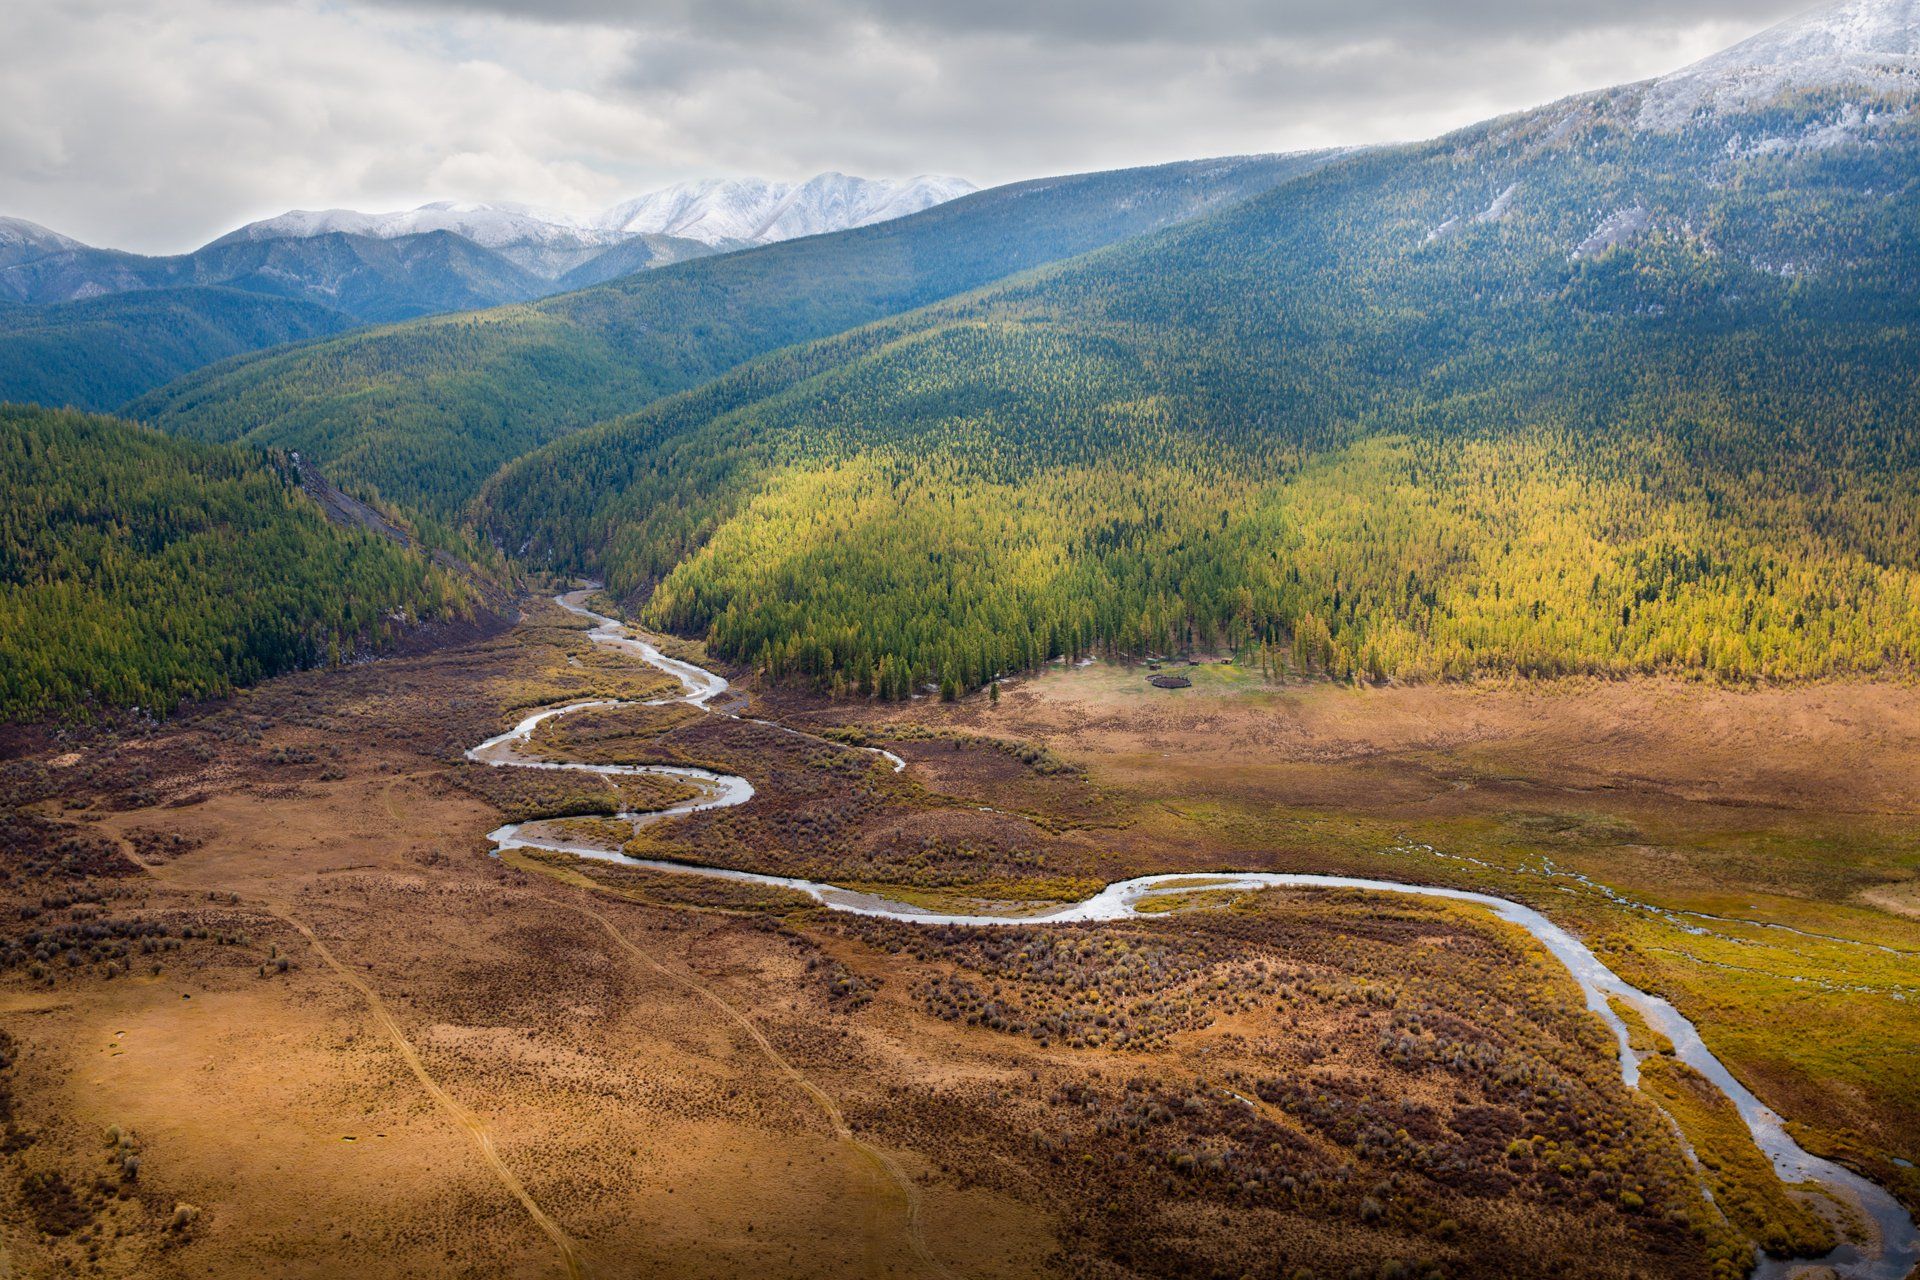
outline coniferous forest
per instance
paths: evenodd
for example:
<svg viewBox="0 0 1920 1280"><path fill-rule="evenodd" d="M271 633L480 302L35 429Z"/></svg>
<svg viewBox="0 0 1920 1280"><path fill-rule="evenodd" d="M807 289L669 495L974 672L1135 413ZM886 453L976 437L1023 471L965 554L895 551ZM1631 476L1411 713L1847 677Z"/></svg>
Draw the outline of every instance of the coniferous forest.
<svg viewBox="0 0 1920 1280"><path fill-rule="evenodd" d="M301 490L285 460L236 447L198 445L115 419L69 412L0 405L0 719L82 714L102 706L133 706L164 714L184 699L205 698L286 670L349 659L363 647L379 646L414 621L457 617L471 610L471 589L417 554L375 534L333 526Z"/></svg>
<svg viewBox="0 0 1920 1280"><path fill-rule="evenodd" d="M1561 104L1424 146L1348 157L1217 215L745 367L707 386L562 440L507 467L480 496L476 514L505 543L604 575L663 628L707 634L720 653L779 674L893 698L929 683L960 691L1057 655L1230 646L1266 670L1365 679L1673 671L1745 681L1912 669L1920 644L1913 201L1914 127L1904 119L1855 149L1728 151L1740 127L1794 137L1844 109L1816 99L1673 137L1635 129L1636 90Z"/></svg>
<svg viewBox="0 0 1920 1280"><path fill-rule="evenodd" d="M934 207L912 217L643 272L535 303L432 317L210 367L131 403L127 414L189 437L300 450L325 464L332 476L395 502L448 515L457 512L496 467L557 437L713 377L745 360L965 291L1036 265L1077 254L1246 198L1325 161L1332 152L1191 162L1014 184Z"/></svg>
<svg viewBox="0 0 1920 1280"><path fill-rule="evenodd" d="M249 6L125 0L0 19L29 110L1 123L0 306L0 921L0 1273L160 1280L404 1275L952 1280L1920 1280L1920 0L1836 0L1685 67L1406 143L1374 144L1657 65L1775 4L1579 5L707 5L268 0ZM1066 164L1286 144L1324 147L1037 178ZM185 254L94 248L95 234L151 249L298 201ZM793 181L796 165L917 165Z"/></svg>
<svg viewBox="0 0 1920 1280"><path fill-rule="evenodd" d="M1644 85L1586 95L1425 143L1222 168L1173 166L979 194L891 224L681 264L538 304L422 320L226 362L135 402L130 410L179 435L300 450L366 496L408 506L539 568L599 576L657 627L706 637L720 656L836 692L897 698L929 686L957 694L1058 656L1228 648L1262 672L1365 680L1670 671L1744 682L1911 670L1920 651L1916 314L1920 267L1914 104L1893 94L1863 116L1850 93L1816 90L1661 130L1643 127ZM312 626L355 634L367 621L353 614Z"/></svg>

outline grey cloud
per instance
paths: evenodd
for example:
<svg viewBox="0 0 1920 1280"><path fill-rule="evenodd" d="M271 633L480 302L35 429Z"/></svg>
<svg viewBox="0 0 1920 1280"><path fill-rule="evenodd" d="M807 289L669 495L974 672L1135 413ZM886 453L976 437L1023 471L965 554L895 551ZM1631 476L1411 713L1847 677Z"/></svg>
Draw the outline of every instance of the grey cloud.
<svg viewBox="0 0 1920 1280"><path fill-rule="evenodd" d="M0 48L9 49L8 75L0 78L0 209L96 242L150 251L186 249L247 219L297 206L391 207L436 197L514 200L584 211L681 177L739 172L796 178L827 167L882 176L947 171L987 184L1028 176L1207 155L1418 137L1577 91L1664 71L1787 14L1792 0L1619 0L1603 7L1569 0L1339 0L1056 3L1028 0L195 0L20 0L0 6Z"/></svg>
<svg viewBox="0 0 1920 1280"><path fill-rule="evenodd" d="M1436 4L1427 0L1190 0L1177 4L1156 0L618 0L374 0L391 7L421 11L481 13L550 22L581 22L638 30L699 32L725 39L780 39L869 27L919 35L1004 35L1043 38L1087 46L1146 41L1162 44L1212 44L1235 39L1401 39L1544 38L1631 26L1675 27L1708 22L1762 23L1783 17L1806 5L1728 0L1618 0L1602 6L1587 0L1475 0Z"/></svg>

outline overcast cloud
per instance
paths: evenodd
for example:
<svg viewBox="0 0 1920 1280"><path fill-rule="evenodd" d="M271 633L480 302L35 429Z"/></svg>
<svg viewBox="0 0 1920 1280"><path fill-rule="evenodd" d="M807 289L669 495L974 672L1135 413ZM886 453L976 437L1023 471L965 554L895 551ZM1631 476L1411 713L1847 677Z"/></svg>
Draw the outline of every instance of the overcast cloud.
<svg viewBox="0 0 1920 1280"><path fill-rule="evenodd" d="M878 177L947 172L987 185L1029 176L1224 154L1424 137L1502 112L1676 68L1806 6L1793 0L1212 0L1057 3L1052 0L0 0L0 213L29 218L92 243L156 253L187 250L243 222L294 207L403 208L434 198L518 201L582 214L683 177L750 174L796 179L827 168Z"/></svg>

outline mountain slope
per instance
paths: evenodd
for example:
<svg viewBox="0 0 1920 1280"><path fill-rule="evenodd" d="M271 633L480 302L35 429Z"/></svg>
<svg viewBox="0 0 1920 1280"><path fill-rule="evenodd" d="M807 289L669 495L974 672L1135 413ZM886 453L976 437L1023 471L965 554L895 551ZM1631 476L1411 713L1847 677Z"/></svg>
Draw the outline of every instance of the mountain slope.
<svg viewBox="0 0 1920 1280"><path fill-rule="evenodd" d="M628 236L619 243L601 251L551 281L548 293L563 293L591 287L644 271L657 269L720 251L717 247L698 241L664 234L636 233Z"/></svg>
<svg viewBox="0 0 1920 1280"><path fill-rule="evenodd" d="M198 368L261 348L333 335L354 325L350 316L312 303L225 288L191 286L117 294L78 302L37 306L0 304L0 400L104 410Z"/></svg>
<svg viewBox="0 0 1920 1280"><path fill-rule="evenodd" d="M359 323L393 321L535 298L710 253L709 245L671 237L596 233L584 248L537 240L481 245L488 228L473 225L374 235L338 228L367 222L366 215L315 215L312 224L286 224L277 235L261 223L191 254L159 258L95 249L21 219L0 219L0 398L105 410L210 363L264 348L338 333Z"/></svg>
<svg viewBox="0 0 1920 1280"><path fill-rule="evenodd" d="M1218 214L775 358L522 459L488 487L479 514L503 543L602 571L616 591L645 594L654 624L706 634L717 652L773 671L896 696L932 678L959 690L1060 653L1233 643L1285 668L1367 676L1679 669L1782 678L1920 664L1920 350L1912 340L1920 282L1920 128L1913 95L1876 77L1913 47L1909 0L1839 6L1821 19L1836 31L1879 30L1864 65L1793 70L1785 94L1647 121L1686 76L1584 96L1419 145L1351 156ZM1800 67L1804 23L1714 64L1720 78L1745 66Z"/></svg>
<svg viewBox="0 0 1920 1280"><path fill-rule="evenodd" d="M351 656L357 647L386 641L411 619L457 616L468 608L469 590L422 558L377 535L338 529L303 495L289 472L251 451L182 442L120 420L0 405L0 720L84 714L101 706L136 706L164 713L182 699L210 696L275 673Z"/></svg>
<svg viewBox="0 0 1920 1280"><path fill-rule="evenodd" d="M155 258L82 247L41 255L0 269L0 300L39 304L78 301L114 293L195 285L217 285L318 303L365 321L396 320L440 311L481 307L538 296L544 289L542 282L497 254L449 232L439 231L389 240L335 232L304 239L222 242L188 255Z"/></svg>
<svg viewBox="0 0 1920 1280"><path fill-rule="evenodd" d="M328 465L338 480L372 487L391 499L451 510L465 502L500 464L559 435L712 377L752 357L974 288L1006 275L1180 220L1262 190L1325 161L1319 155L1221 160L1021 183L969 196L894 221L685 263L530 305L364 332L195 374L130 405L128 413L173 432L209 440L243 439L302 451Z"/></svg>
<svg viewBox="0 0 1920 1280"><path fill-rule="evenodd" d="M1920 31L1920 4L1914 0L1868 0L1816 8L1655 82L1642 100L1636 122L1641 129L1675 132L1697 117L1735 114L1760 109L1802 90L1816 94L1842 88L1895 102L1920 89L1920 50L1916 49L1916 31Z"/></svg>

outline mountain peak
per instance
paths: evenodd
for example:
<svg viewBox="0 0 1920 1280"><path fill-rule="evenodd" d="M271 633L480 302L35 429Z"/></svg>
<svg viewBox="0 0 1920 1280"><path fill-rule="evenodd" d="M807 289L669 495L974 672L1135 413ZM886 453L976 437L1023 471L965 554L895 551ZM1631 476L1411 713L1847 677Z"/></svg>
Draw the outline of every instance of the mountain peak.
<svg viewBox="0 0 1920 1280"><path fill-rule="evenodd" d="M9 266L58 253L87 248L82 243L36 223L24 219L0 216L0 266Z"/></svg>
<svg viewBox="0 0 1920 1280"><path fill-rule="evenodd" d="M1700 114L1720 115L1758 107L1789 92L1828 88L1856 88L1870 95L1920 91L1920 0L1844 0L1803 13L1650 84L1637 121L1642 129L1673 131Z"/></svg>
<svg viewBox="0 0 1920 1280"><path fill-rule="evenodd" d="M676 184L617 205L603 216L596 225L628 233L662 233L704 241L709 244L740 243L759 244L862 226L910 214L976 190L973 184L958 178L924 175L901 182L860 178L829 170L797 184L757 178L705 179Z"/></svg>
<svg viewBox="0 0 1920 1280"><path fill-rule="evenodd" d="M425 204L410 210L371 214L346 209L296 210L246 225L213 243L305 238L338 232L387 239L439 230L451 231L485 247L581 241L604 244L613 240L574 219L522 205L445 200Z"/></svg>

